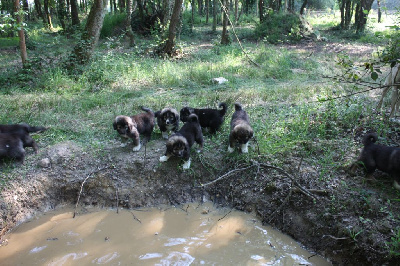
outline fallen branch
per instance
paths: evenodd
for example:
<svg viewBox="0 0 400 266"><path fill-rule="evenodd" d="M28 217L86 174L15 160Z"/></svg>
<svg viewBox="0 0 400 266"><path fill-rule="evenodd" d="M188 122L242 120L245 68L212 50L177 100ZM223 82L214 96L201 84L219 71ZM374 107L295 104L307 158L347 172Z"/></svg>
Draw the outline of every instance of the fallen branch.
<svg viewBox="0 0 400 266"><path fill-rule="evenodd" d="M246 170L256 166L257 165L252 165L244 168L236 169L232 170L216 179L212 181L205 184L201 184L200 188L201 187L204 187L212 184L218 182L218 181L227 177L236 172L238 172Z"/></svg>
<svg viewBox="0 0 400 266"><path fill-rule="evenodd" d="M107 169L112 169L115 167L113 166L109 166L102 168L90 173L84 180L81 185L80 191L78 197L74 210L73 218L75 218L76 214L76 210L79 203L80 198L83 188L84 185L87 180L93 175Z"/></svg>
<svg viewBox="0 0 400 266"><path fill-rule="evenodd" d="M132 214L134 219L136 220L140 223L143 223L140 221L141 220L137 218L133 213L132 211L131 214Z"/></svg>

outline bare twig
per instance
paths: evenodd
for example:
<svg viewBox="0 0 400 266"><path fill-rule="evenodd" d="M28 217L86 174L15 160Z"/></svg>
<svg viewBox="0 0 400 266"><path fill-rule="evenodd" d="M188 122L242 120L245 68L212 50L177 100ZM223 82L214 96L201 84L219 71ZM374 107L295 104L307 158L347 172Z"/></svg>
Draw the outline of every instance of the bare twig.
<svg viewBox="0 0 400 266"><path fill-rule="evenodd" d="M236 169L232 170L225 174L212 181L205 184L201 184L200 188L201 187L204 187L212 184L219 181L220 180L225 178L236 172L238 172L246 170L251 168L255 166L256 165L252 165L244 168Z"/></svg>
<svg viewBox="0 0 400 266"><path fill-rule="evenodd" d="M323 235L322 238L327 237L329 237L335 240L344 240L348 239L348 237L344 237L340 238L332 236L333 235Z"/></svg>
<svg viewBox="0 0 400 266"><path fill-rule="evenodd" d="M118 196L118 186L116 189L116 201L117 215L119 212L118 205L119 201Z"/></svg>
<svg viewBox="0 0 400 266"><path fill-rule="evenodd" d="M219 221L223 219L232 212L233 208L231 210L222 217L217 220Z"/></svg>
<svg viewBox="0 0 400 266"><path fill-rule="evenodd" d="M140 223L142 223L141 220L136 217L133 212L129 212L134 216L132 217Z"/></svg>
<svg viewBox="0 0 400 266"><path fill-rule="evenodd" d="M104 170L114 168L114 166L106 166L108 167L101 168L95 171L90 173L84 180L81 185L80 191L78 197L75 207L73 217L74 219L76 215L76 210L79 203L80 198L83 188L83 187L85 183L89 178L95 174L100 172Z"/></svg>

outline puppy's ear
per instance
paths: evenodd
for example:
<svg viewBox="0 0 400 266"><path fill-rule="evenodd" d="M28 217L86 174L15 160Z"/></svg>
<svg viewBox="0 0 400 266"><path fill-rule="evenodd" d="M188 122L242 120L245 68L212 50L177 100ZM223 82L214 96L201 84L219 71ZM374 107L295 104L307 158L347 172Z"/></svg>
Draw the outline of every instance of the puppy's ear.
<svg viewBox="0 0 400 266"><path fill-rule="evenodd" d="M113 127L115 131L117 128L117 124L115 120L113 123Z"/></svg>

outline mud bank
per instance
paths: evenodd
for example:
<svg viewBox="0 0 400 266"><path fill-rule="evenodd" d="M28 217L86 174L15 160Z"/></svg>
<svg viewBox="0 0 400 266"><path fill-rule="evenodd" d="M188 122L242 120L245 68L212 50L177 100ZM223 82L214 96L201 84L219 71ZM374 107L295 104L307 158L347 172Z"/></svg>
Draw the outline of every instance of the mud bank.
<svg viewBox="0 0 400 266"><path fill-rule="evenodd" d="M338 178L329 182L321 182L318 178L318 170L303 163L301 158L290 158L281 169L295 169L302 163L295 176L296 180L289 179L291 175L273 168L261 167L258 163L264 163L261 156L257 162L243 160L206 150L199 154L193 154L191 169L183 171L179 160L171 158L168 162L160 163L158 158L164 153L165 143L161 140L154 140L139 152L133 153L130 146L122 147L118 141L103 143L100 149L87 150L72 142L63 143L41 149L38 155L29 154L23 166L2 167L1 172L6 184L1 193L0 203L2 244L6 244L7 240L4 234L18 224L36 215L54 208L61 204L79 202L77 212L82 212L88 206L133 208L155 206L161 204L178 205L187 202L195 202L211 201L217 206L225 206L257 214L264 224L268 224L291 236L310 250L330 259L334 265L352 265L356 264L381 265L395 265L395 260L389 256L388 242L396 233L395 229L399 226L392 215L397 215L399 207L397 202L392 200L397 194L391 187L389 180L383 179L380 185L371 186L358 177L350 177L344 169L338 173ZM307 193L303 191L299 188L305 188Z"/></svg>

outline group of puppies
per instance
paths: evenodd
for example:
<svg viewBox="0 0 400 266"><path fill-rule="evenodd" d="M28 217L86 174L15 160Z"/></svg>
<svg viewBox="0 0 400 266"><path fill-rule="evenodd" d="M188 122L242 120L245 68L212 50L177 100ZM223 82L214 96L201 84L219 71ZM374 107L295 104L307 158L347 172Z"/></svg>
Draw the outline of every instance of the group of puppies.
<svg viewBox="0 0 400 266"><path fill-rule="evenodd" d="M24 162L25 154L26 154L25 149L27 147L32 147L37 154L38 150L38 146L29 133L41 132L47 129L44 127L35 127L25 124L11 124L9 125L0 125L0 158L10 158L22 163Z"/></svg>
<svg viewBox="0 0 400 266"><path fill-rule="evenodd" d="M227 107L226 103L220 103L218 109L204 108L200 109L189 107L182 108L179 113L176 109L168 107L156 112L148 108L142 107L143 113L133 116L129 116L119 115L114 119L113 126L120 136L132 139L134 146L133 150L137 151L141 149L140 138L141 134L143 137L143 143L147 143L150 140L156 121L164 139L167 139L166 146L166 151L164 155L160 157L160 161L164 162L173 156L181 158L184 162L183 169L189 169L191 164L190 155L191 148L196 141L202 151L204 141L202 129L208 130L212 134L216 133L224 122L224 118L227 112ZM231 128L229 138L229 143L228 152L233 152L236 144L241 145L241 150L244 154L248 152L248 142L253 136L253 132L248 115L239 103L235 103L235 111L232 116L231 121ZM185 124L180 128L178 127L181 120Z"/></svg>
<svg viewBox="0 0 400 266"><path fill-rule="evenodd" d="M156 122L162 134L162 138L167 139L165 154L158 159L163 163L173 156L182 158L184 162L183 166L184 170L190 168L190 152L192 145L196 142L202 150L204 143L202 129L208 129L212 134L219 130L224 121L228 106L224 103L220 103L217 109L199 109L188 107L182 108L179 114L174 108L165 108L159 111L155 112L148 108L142 107L143 113L132 116L119 115L114 119L113 126L120 136L132 140L134 146L133 151L140 151L142 135L144 144L149 142ZM353 173L359 167L365 169L368 178L372 177L373 172L377 169L391 175L394 179L394 187L400 191L400 147L392 147L384 145L376 144L378 137L376 133L368 133L363 138L363 148L359 157L349 170ZM0 125L0 159L8 158L23 163L25 156L25 147L31 147L37 154L38 146L29 133L46 131L45 127L36 127L25 124L12 124L10 125ZM235 103L235 110L231 118L228 151L233 152L238 143L242 152L247 154L249 141L253 136L253 130L250 124L249 116L239 103ZM180 129L179 126L181 120L184 124Z"/></svg>

